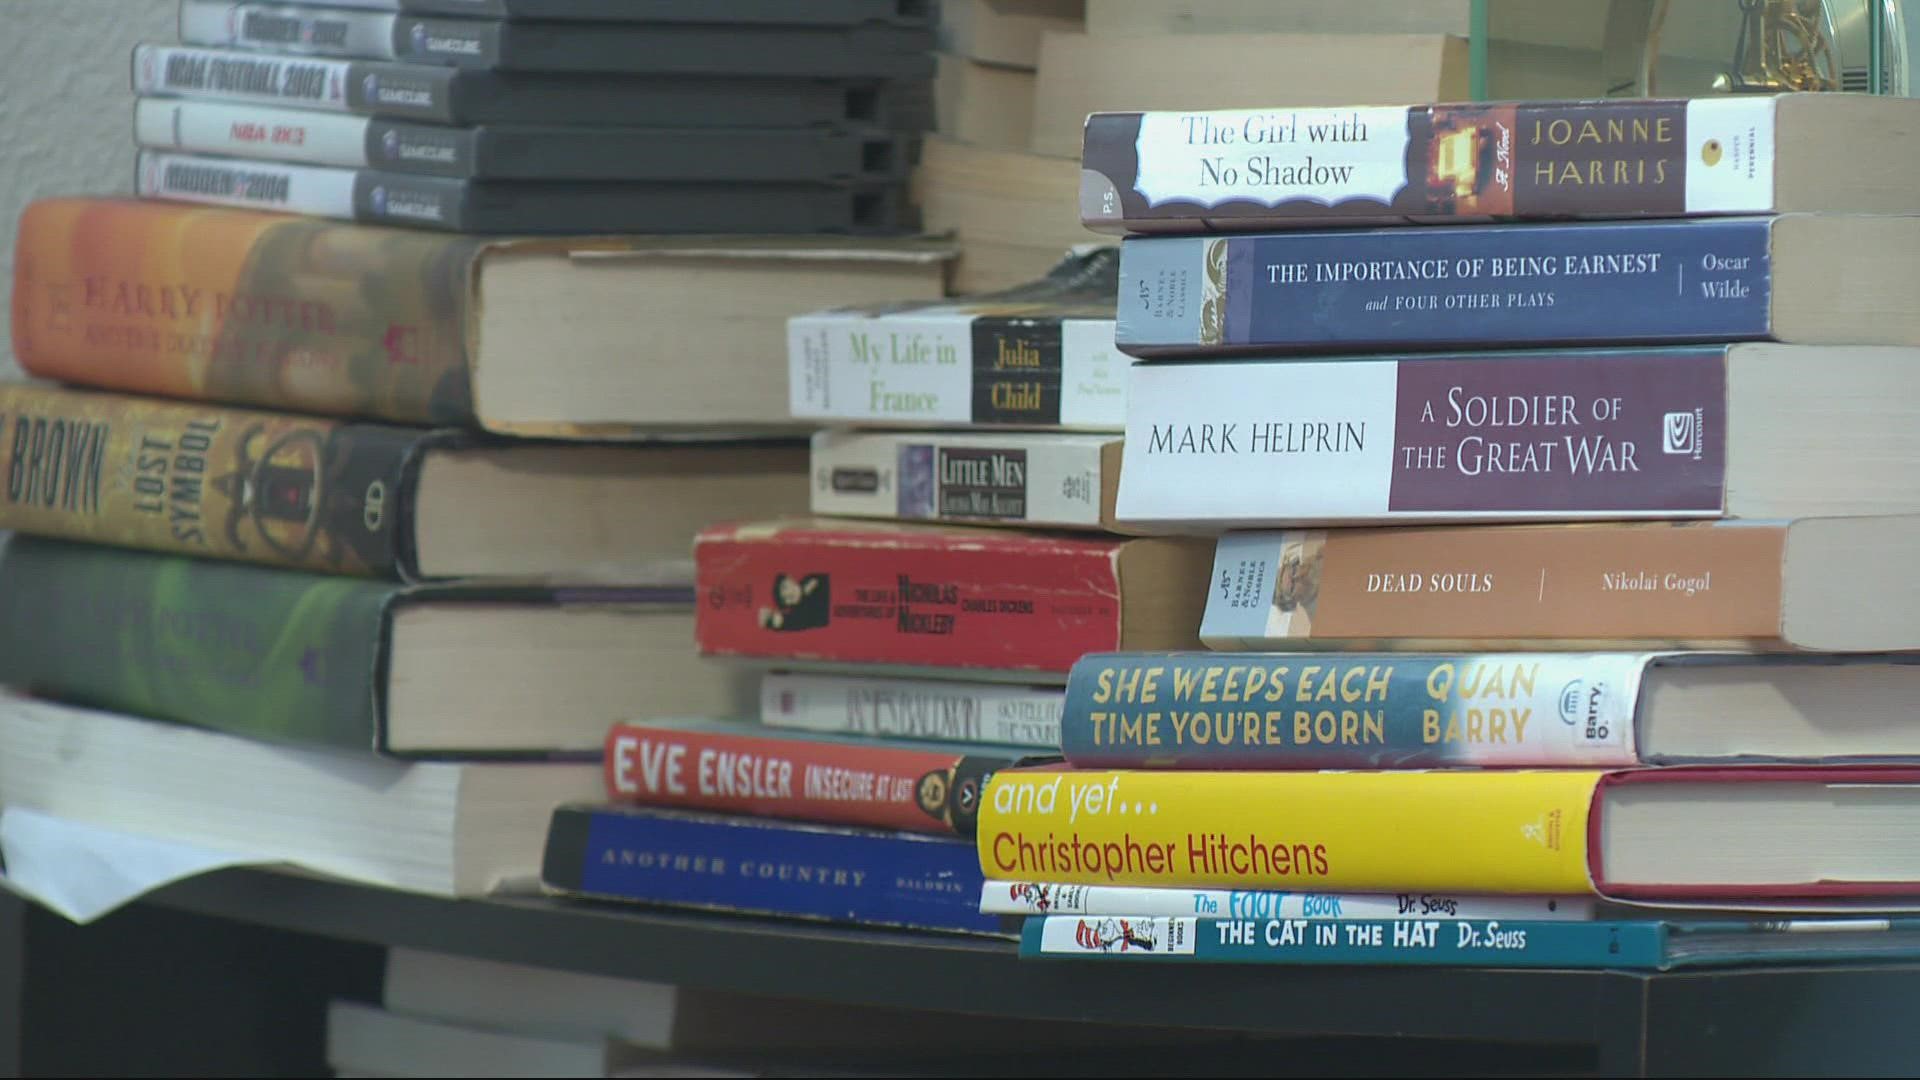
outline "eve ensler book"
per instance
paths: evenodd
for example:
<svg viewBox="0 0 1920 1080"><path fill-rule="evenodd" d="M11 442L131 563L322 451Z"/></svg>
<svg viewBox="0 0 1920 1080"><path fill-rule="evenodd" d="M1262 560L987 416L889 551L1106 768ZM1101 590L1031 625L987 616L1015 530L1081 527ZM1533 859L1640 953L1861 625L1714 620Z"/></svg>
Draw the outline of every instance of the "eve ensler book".
<svg viewBox="0 0 1920 1080"><path fill-rule="evenodd" d="M1920 648L1920 578L1912 573L1912 553L1920 543L1920 515L1750 521L1598 523L1228 533L1219 540L1201 636L1212 649L1628 649L1717 648L1827 652L1875 652Z"/></svg>

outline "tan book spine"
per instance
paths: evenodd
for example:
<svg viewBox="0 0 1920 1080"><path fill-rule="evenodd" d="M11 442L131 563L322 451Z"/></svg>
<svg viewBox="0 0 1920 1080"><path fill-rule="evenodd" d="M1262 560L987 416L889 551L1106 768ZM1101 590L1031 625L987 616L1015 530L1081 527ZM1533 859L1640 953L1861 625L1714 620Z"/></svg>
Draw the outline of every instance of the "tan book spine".
<svg viewBox="0 0 1920 1080"><path fill-rule="evenodd" d="M1221 539L1201 638L1215 649L1242 649L1425 643L1564 645L1707 645L1745 647L1781 645L1785 526L1702 522L1410 529L1371 529L1238 533Z"/></svg>

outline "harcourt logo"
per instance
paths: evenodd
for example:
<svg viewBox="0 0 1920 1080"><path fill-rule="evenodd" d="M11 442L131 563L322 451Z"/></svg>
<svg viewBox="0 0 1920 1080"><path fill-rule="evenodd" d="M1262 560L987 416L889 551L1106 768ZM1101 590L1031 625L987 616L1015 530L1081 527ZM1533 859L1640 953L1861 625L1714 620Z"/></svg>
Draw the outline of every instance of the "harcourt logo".
<svg viewBox="0 0 1920 1080"><path fill-rule="evenodd" d="M1698 456L1700 435L1699 410L1692 412L1674 412L1665 414L1663 426L1663 449L1666 454L1686 454Z"/></svg>

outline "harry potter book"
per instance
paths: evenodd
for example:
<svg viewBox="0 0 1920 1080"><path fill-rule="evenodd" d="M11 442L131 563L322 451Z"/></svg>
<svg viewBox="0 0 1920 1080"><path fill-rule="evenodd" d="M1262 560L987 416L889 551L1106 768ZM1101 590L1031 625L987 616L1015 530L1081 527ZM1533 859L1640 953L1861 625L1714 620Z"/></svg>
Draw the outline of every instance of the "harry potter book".
<svg viewBox="0 0 1920 1080"><path fill-rule="evenodd" d="M1562 650L1708 648L1773 651L1874 652L1920 649L1920 582L1911 571L1911 553L1920 542L1920 515L1730 522L1669 522L1318 530L1229 533L1219 540L1201 636L1212 648L1229 650L1312 649Z"/></svg>
<svg viewBox="0 0 1920 1080"><path fill-rule="evenodd" d="M1344 653L1094 654L1076 663L1069 679L1060 750L1075 766L1119 768L1282 769L1497 767L1597 767L1648 764L1806 763L1895 760L1920 762L1920 740L1907 705L1920 690L1920 657L1903 654L1820 656L1737 653Z"/></svg>
<svg viewBox="0 0 1920 1080"><path fill-rule="evenodd" d="M1277 771L1213 772L1013 768L996 773L983 796L976 843L986 878L1108 886L1255 888L1321 892L1451 892L1536 895L1582 894L1647 903L1711 902L1767 908L1788 903L1881 897L1907 904L1920 896L1920 864L1906 839L1920 826L1920 770L1865 766L1593 770Z"/></svg>
<svg viewBox="0 0 1920 1080"><path fill-rule="evenodd" d="M1621 345L1768 340L1810 345L1920 345L1920 276L1912 273L1909 254L1920 241L1920 215L1794 214L1774 216L1581 223L1305 231L1213 237L1133 237L1122 242L1120 281L1116 344L1136 356L1231 355L1544 345Z"/></svg>
<svg viewBox="0 0 1920 1080"><path fill-rule="evenodd" d="M405 585L15 536L0 557L0 684L111 710L270 740L411 757L598 755L610 717L629 713L637 701L670 714L741 714L753 707L756 687L745 674L696 662L691 633L691 590L682 586L579 589Z"/></svg>
<svg viewBox="0 0 1920 1080"><path fill-rule="evenodd" d="M1920 512L1920 389L1920 348L1743 343L1734 345L1193 363L1142 363L1131 369L1127 438L1114 515L1123 531L1153 533L1325 524L1659 517L1774 518Z"/></svg>
<svg viewBox="0 0 1920 1080"><path fill-rule="evenodd" d="M696 531L717 517L781 506L801 510L805 451L792 443L684 443L618 446L507 441L450 430L435 431L18 383L0 385L0 530L329 572L409 580L491 578L686 582L687 550Z"/></svg>
<svg viewBox="0 0 1920 1080"><path fill-rule="evenodd" d="M1172 649L1193 641L1206 587L1207 544L1197 541L1092 539L952 527L842 523L820 518L713 526L695 540L696 579L700 596L696 629L703 654L888 670L938 669L940 674L1057 680L1082 653L1120 648Z"/></svg>
<svg viewBox="0 0 1920 1080"><path fill-rule="evenodd" d="M1090 228L1118 232L1203 232L1338 223L1452 222L1569 217L1616 218L1815 211L1910 212L1920 207L1904 177L1920 168L1920 157L1903 134L1920 115L1912 99L1861 94L1800 93L1771 96L1731 95L1691 99L1466 103L1403 107L1311 107L1094 113L1084 128L1081 217Z"/></svg>
<svg viewBox="0 0 1920 1080"><path fill-rule="evenodd" d="M768 361L783 355L786 318L833 304L931 299L940 295L950 247L913 240L624 237L541 241L501 240L344 224L253 211L127 200L68 198L35 202L22 215L15 254L11 325L15 357L30 373L70 383L138 393L325 414L464 426L520 435L623 436L660 429L792 427L786 396Z"/></svg>

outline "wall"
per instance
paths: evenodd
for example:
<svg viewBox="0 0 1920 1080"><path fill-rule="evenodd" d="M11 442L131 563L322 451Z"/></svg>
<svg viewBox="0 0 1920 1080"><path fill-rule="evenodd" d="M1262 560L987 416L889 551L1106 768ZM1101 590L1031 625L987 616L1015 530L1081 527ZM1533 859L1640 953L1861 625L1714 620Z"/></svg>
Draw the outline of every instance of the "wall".
<svg viewBox="0 0 1920 1080"><path fill-rule="evenodd" d="M174 41L177 0L0 0L0 282L10 292L15 225L21 209L34 198L64 193L125 193L130 189L133 170L129 53L139 40ZM10 350L9 305L0 302L0 379L18 374Z"/></svg>

